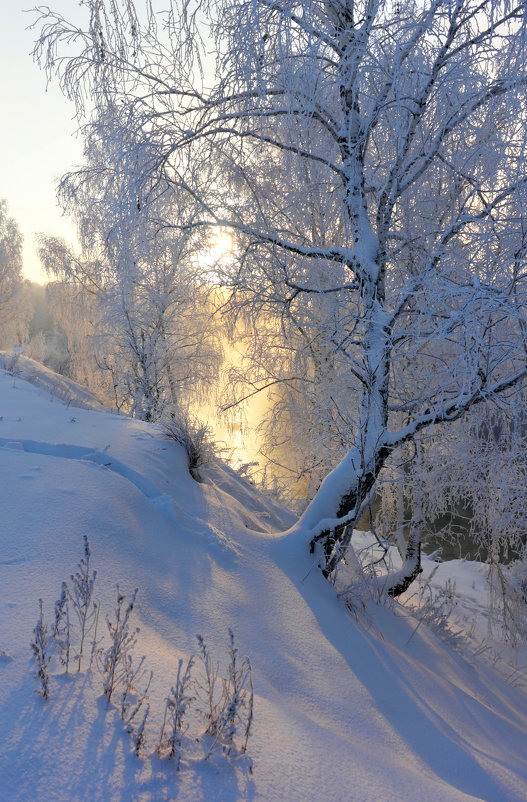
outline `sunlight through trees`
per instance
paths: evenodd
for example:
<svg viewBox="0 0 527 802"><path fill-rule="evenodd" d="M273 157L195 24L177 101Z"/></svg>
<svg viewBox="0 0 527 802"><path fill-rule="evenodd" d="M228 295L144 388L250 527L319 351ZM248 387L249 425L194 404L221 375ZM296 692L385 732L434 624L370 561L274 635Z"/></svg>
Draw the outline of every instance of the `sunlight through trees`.
<svg viewBox="0 0 527 802"><path fill-rule="evenodd" d="M271 406L265 430L270 456L289 450L293 474L307 477L312 499L298 521L296 532L315 552L325 575L332 575L348 550L353 528L381 485L405 481L405 503L423 509L421 476L434 473L444 444L459 473L472 482L466 443L482 436L476 464L481 466L496 419L523 436L526 365L526 176L527 4L499 0L411 3L402 7L380 0L241 1L157 6L87 0L85 30L76 29L52 11L40 11L36 58L77 105L86 142L87 166L62 180L61 196L66 208L76 216L85 248L100 247L100 291L113 287L115 317L136 357L137 387L132 408L149 419L149 391L156 384L141 348L148 341L148 359L159 341L161 312L157 301L147 322L142 317L152 297L151 282L168 267L172 284L191 306L187 321L196 323L204 288L219 283L226 298L220 317L244 322L244 368L232 371L232 400L257 391L268 393ZM413 516L411 574L415 576L425 512ZM212 334L208 316L191 335L195 349ZM189 351L182 363L202 381L200 358ZM167 377L174 358L156 353L153 362ZM475 415L484 408L488 417L480 426ZM207 248L213 265L197 255ZM81 117L94 103L95 113Z"/></svg>

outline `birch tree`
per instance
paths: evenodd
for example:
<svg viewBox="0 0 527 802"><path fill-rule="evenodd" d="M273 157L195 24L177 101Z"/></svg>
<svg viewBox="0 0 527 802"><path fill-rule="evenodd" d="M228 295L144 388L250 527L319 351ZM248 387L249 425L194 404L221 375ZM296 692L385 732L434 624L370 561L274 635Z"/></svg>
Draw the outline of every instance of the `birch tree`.
<svg viewBox="0 0 527 802"><path fill-rule="evenodd" d="M85 30L74 29L55 13L42 11L36 55L83 112L87 97L100 109L111 103L125 128L149 155L134 163L134 152L121 137L122 161L127 164L127 203L146 207L162 194L187 199L194 212L184 220L165 217L158 224L185 232L225 227L233 232L238 260L220 276L237 303L254 314L271 307L285 319L313 307L315 299L324 299L316 325L319 339L339 360L335 381L350 389L346 412L350 432L345 455L326 477L296 526L308 543L321 545L321 566L326 575L332 574L348 547L352 528L372 494L386 461L421 433L462 420L471 408L500 400L514 406L527 373L525 348L526 48L527 3L522 0L428 0L394 5L384 0L248 0L184 3L181 14L172 2L161 15L152 6L87 0L88 22Z"/></svg>
<svg viewBox="0 0 527 802"><path fill-rule="evenodd" d="M77 254L62 241L52 237L41 237L39 254L46 271L74 290L76 308L90 296L96 301L92 316L92 358L107 375L113 388L115 404L119 407L126 405L135 417L155 421L186 408L191 394L195 399L212 382L217 372L221 351L212 335L206 294L200 290L192 260L196 246L192 232L178 231L175 226L161 231L151 217L157 218L168 202L172 221L180 215L171 198L159 198L143 212L139 202L127 203L128 186L123 179L128 170L114 150L123 137L131 148L136 145L126 131L114 131L118 123L110 107L86 132L84 168L64 177L58 190L63 206L76 221L83 253ZM136 165L141 157L142 142L134 149ZM108 129L113 127L114 137L108 136Z"/></svg>

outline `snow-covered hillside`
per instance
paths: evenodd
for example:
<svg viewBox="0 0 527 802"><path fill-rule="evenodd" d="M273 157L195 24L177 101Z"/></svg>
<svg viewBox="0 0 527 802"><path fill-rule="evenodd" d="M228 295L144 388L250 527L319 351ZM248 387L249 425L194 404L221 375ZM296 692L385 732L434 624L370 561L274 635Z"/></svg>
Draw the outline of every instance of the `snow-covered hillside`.
<svg viewBox="0 0 527 802"><path fill-rule="evenodd" d="M524 802L527 798L527 696L482 662L461 656L403 610L371 607L362 624L352 620L337 600L334 591L293 541L272 533L286 529L293 520L219 464L207 468L204 482L196 483L186 471L186 457L180 446L165 439L156 427L101 411L66 405L63 385L60 399L25 379L0 371L0 480L2 512L0 542L0 795L1 802L58 802L74 800L147 800L297 802L393 802L469 800ZM50 625L63 580L68 580L81 558L85 534L89 539L97 575L95 595L104 614L114 615L117 582L127 598L137 586L137 653L155 674L149 691L150 715L143 758L136 757L116 706L107 706L97 670L63 675L55 664L49 701L37 696L31 647L40 597ZM196 634L201 634L224 672L230 627L241 654L251 659L255 693L253 728L246 757L215 753L205 761L203 740L189 739L180 769L155 753L166 697L176 680L178 660L197 652Z"/></svg>

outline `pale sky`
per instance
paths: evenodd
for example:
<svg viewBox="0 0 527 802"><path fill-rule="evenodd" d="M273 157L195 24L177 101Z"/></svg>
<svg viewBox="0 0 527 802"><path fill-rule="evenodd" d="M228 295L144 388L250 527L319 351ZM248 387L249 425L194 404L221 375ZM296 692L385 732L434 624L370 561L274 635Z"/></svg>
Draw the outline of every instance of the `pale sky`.
<svg viewBox="0 0 527 802"><path fill-rule="evenodd" d="M74 116L73 106L62 95L57 85L53 84L46 89L46 77L33 62L30 54L37 33L26 29L36 16L22 11L32 7L32 0L0 0L1 13L0 34L0 97L2 101L0 132L0 197L7 201L9 215L16 220L24 236L24 272L29 279L42 282L46 280L35 251L34 236L37 231L62 236L70 242L74 241L74 231L71 224L61 213L56 201L55 188L58 178L82 160L82 142L75 134L78 126ZM67 18L78 17L81 12L77 0L47 0L49 6L63 14Z"/></svg>

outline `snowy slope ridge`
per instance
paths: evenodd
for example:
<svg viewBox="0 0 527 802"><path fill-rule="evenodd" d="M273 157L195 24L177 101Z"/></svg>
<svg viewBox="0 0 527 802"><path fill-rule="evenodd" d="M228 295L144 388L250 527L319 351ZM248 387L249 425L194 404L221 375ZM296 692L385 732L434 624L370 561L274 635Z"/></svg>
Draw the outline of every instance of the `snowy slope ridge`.
<svg viewBox="0 0 527 802"><path fill-rule="evenodd" d="M0 368L7 371L12 375L24 379L38 387L46 390L52 395L60 399L69 406L92 409L102 409L102 404L91 391L68 378L58 374L34 360L22 354L0 351Z"/></svg>
<svg viewBox="0 0 527 802"><path fill-rule="evenodd" d="M2 509L0 548L0 795L1 802L59 802L73 800L184 800L190 802L222 800L372 802L467 800L527 800L527 697L487 666L461 656L403 611L396 614L379 606L368 611L368 627L356 623L339 604L334 593L293 539L272 534L291 526L291 518L219 464L210 467L201 485L188 476L184 451L151 425L91 409L72 409L41 387L0 370L0 466ZM113 613L116 582L127 595L138 586L136 621L139 628L137 650L153 673L145 756L138 760L115 707L107 707L97 671L52 675L50 701L38 697L30 648L40 597L49 622L62 580L68 579L82 556L83 535L88 535L97 576L95 593L104 613ZM254 727L248 750L255 766L251 774L247 758L229 759L220 753L205 762L202 746L194 741L177 773L173 762L155 755L165 698L174 682L178 659L196 653L196 634L200 632L223 669L230 626L241 653L251 658L255 691Z"/></svg>

